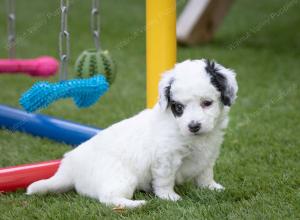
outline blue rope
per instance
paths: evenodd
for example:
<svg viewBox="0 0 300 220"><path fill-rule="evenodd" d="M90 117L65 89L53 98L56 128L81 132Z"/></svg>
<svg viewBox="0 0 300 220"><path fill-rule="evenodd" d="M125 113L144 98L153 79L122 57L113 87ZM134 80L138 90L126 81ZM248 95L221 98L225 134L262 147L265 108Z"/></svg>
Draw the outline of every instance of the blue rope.
<svg viewBox="0 0 300 220"><path fill-rule="evenodd" d="M76 79L68 80L56 83L43 82L39 82L33 85L31 89L24 93L20 99L20 103L27 112L33 112L39 109L48 107L52 103L60 99L65 98L73 98L76 105L80 108L88 107L94 104L109 88L109 84L106 79L103 75L98 75L91 78L85 79Z"/></svg>

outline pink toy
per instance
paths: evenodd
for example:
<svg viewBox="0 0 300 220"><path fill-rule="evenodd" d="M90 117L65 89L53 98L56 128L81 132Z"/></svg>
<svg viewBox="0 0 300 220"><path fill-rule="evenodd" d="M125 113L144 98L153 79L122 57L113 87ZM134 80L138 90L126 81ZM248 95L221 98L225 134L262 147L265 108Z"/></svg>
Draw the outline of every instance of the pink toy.
<svg viewBox="0 0 300 220"><path fill-rule="evenodd" d="M0 59L0 73L24 73L33 76L39 76L46 77L52 75L53 75L57 72L59 65L58 61L55 59L51 57L47 56L43 56L35 59Z"/></svg>

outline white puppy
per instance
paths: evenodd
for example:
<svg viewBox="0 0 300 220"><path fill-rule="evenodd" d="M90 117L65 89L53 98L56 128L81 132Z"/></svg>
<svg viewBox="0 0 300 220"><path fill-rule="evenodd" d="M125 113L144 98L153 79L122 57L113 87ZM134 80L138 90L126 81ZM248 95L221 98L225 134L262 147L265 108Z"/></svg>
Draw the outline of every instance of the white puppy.
<svg viewBox="0 0 300 220"><path fill-rule="evenodd" d="M193 179L199 187L219 190L224 188L213 180L213 167L223 140L223 131L228 122L228 113L231 105L234 101L238 89L234 72L214 62L207 60L188 60L176 65L175 68L165 73L159 85L159 102L151 109L147 109L132 118L124 120L109 127L65 155L58 170L54 176L46 180L40 180L30 185L27 190L27 194L54 192L64 192L73 188L80 194L95 198L108 205L124 206L129 208L137 207L144 204L144 200L131 200L136 190L153 191L159 198L176 201L181 198L174 190L174 185Z"/></svg>

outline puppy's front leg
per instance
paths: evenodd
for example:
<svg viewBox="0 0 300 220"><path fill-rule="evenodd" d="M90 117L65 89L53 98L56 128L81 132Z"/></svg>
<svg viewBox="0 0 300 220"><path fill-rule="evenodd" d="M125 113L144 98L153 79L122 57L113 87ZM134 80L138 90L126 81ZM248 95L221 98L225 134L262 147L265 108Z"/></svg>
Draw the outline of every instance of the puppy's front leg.
<svg viewBox="0 0 300 220"><path fill-rule="evenodd" d="M196 178L196 182L198 186L204 188L208 188L212 190L214 190L221 191L225 189L222 185L216 182L215 181L213 177L213 166L209 166L209 167L200 173Z"/></svg>
<svg viewBox="0 0 300 220"><path fill-rule="evenodd" d="M181 197L174 191L175 179L176 173L181 163L181 158L177 156L173 155L162 155L155 161L152 167L152 174L153 180L152 185L155 195L162 199L174 201L181 199Z"/></svg>

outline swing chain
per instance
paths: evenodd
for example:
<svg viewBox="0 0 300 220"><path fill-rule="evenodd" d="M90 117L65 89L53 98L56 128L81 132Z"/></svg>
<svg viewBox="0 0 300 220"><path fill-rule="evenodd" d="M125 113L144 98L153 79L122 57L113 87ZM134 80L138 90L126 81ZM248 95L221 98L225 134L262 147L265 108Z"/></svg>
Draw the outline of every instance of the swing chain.
<svg viewBox="0 0 300 220"><path fill-rule="evenodd" d="M100 26L99 9L99 0L92 0L91 17L91 29L94 40L95 47L97 51L100 49L100 45L99 41L100 35L99 37L100 33L99 26Z"/></svg>
<svg viewBox="0 0 300 220"><path fill-rule="evenodd" d="M7 9L8 27L8 52L9 58L15 58L16 52L15 45L16 47L16 39L15 22L16 18L15 13L15 0L7 0Z"/></svg>
<svg viewBox="0 0 300 220"><path fill-rule="evenodd" d="M68 16L69 4L69 0L61 0L60 9L61 7L61 29L59 35L59 46L60 66L60 80L66 80L68 72L67 74L68 63L70 55L70 35L68 31Z"/></svg>

